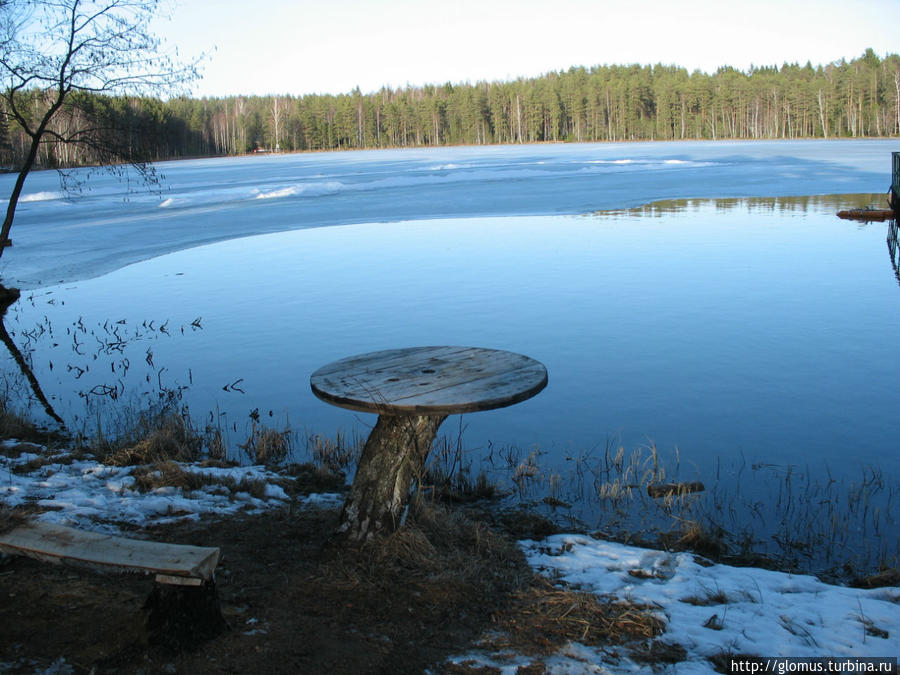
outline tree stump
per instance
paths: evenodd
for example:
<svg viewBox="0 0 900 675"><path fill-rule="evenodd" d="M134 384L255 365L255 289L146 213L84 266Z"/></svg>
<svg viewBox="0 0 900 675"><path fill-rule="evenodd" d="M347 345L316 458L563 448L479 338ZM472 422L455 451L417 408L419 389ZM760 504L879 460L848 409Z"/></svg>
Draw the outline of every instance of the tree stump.
<svg viewBox="0 0 900 675"><path fill-rule="evenodd" d="M394 531L402 522L412 480L423 476L425 463L439 428L447 415L383 415L379 417L364 447L350 494L345 502L338 531L353 540L364 541L376 535Z"/></svg>
<svg viewBox="0 0 900 675"><path fill-rule="evenodd" d="M175 585L156 583L144 606L147 616L147 626L150 644L163 646L175 651L193 648L225 631L229 627L221 613L220 604L214 580L198 585Z"/></svg>

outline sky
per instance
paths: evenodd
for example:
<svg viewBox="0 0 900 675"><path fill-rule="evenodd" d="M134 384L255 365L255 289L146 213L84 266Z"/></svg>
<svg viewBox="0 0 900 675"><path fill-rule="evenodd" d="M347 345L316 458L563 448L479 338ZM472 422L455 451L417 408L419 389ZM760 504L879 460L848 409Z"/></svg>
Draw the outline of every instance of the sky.
<svg viewBox="0 0 900 675"><path fill-rule="evenodd" d="M713 73L722 64L745 70L752 66L811 61L814 65L858 57L870 46L879 56L899 52L900 0L327 0L218 0L169 0L166 16L151 28L185 59L206 54L202 79L192 89L195 96L344 93L359 87L363 93L412 85L489 81L530 77L579 65L620 64L672 64Z"/></svg>

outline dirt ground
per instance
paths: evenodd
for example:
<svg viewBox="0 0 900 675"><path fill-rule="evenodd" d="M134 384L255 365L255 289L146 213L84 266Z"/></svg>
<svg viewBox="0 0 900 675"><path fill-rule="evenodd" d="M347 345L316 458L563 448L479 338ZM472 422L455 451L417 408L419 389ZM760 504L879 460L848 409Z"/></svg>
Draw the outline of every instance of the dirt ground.
<svg viewBox="0 0 900 675"><path fill-rule="evenodd" d="M94 572L12 557L0 559L0 662L13 673L42 671L65 660L55 672L134 673L171 672L200 673L420 673L431 666L436 673L447 656L464 653L511 601L513 595L532 584L534 577L512 540L479 522L440 507L425 509L410 526L380 545L353 549L332 539L339 511L314 509L273 511L264 514L159 527L136 535L169 542L221 547L223 557L217 572L217 590L228 631L197 645L186 635L187 649L176 649L170 644L151 644L144 605L154 585L151 578Z"/></svg>

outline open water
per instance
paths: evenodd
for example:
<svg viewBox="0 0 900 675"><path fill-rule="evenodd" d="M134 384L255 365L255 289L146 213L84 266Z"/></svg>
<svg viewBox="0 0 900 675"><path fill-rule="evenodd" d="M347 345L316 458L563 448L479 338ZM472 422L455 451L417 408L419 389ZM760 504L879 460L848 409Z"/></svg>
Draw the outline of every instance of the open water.
<svg viewBox="0 0 900 675"><path fill-rule="evenodd" d="M303 154L163 163L163 192L135 191L103 174L92 176L82 194L66 195L52 172L31 175L0 270L4 283L26 289L4 322L55 408L73 428L96 426L96 413L177 391L196 419L222 425L233 443L243 442L256 411L266 423L332 436L338 428L364 434L375 418L329 406L311 395L309 373L333 359L373 350L425 344L462 344L513 350L543 361L549 370L550 386L534 399L509 408L448 419L443 428L476 454L489 454L500 447L540 448L550 463L612 443L630 448L654 444L708 477L723 460L788 465L852 474L867 465L900 476L897 384L900 380L900 286L887 244L887 223L861 225L834 217L841 207L879 202L889 183L891 141L589 144ZM10 358L2 370L12 389L27 390Z"/></svg>

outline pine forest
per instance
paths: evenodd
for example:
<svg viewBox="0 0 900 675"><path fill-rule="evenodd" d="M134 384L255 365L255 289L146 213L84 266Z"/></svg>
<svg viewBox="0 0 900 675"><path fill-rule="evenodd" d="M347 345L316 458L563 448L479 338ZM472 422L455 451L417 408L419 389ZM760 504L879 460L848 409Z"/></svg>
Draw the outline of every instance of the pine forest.
<svg viewBox="0 0 900 675"><path fill-rule="evenodd" d="M900 56L892 53L882 58L869 49L861 57L820 66L789 64L779 67L753 67L747 72L724 66L712 74L666 65L610 65L581 67L513 81L414 86L363 93L358 90L339 95L285 95L158 99L73 95L42 146L37 164L44 168L102 164L103 155L93 154L88 144L65 144L67 130L91 128L110 141L127 144L148 160L270 152L433 146L437 145L697 139L783 139L900 136ZM15 171L28 147L26 136L12 124L0 122L0 166ZM18 93L24 104L33 103L52 92L33 90Z"/></svg>

